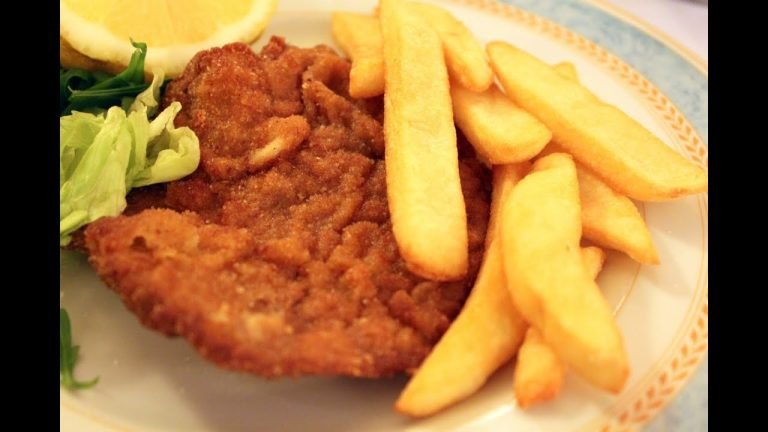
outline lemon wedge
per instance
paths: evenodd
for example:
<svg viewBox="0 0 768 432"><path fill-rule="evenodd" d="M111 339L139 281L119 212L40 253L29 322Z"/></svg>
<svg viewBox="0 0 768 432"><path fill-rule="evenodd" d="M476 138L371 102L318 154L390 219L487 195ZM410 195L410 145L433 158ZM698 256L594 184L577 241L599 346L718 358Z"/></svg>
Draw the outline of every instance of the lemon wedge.
<svg viewBox="0 0 768 432"><path fill-rule="evenodd" d="M162 68L167 76L174 77L180 74L193 55L202 50L232 42L252 43L260 36L275 11L278 0L84 0L60 0L60 30L61 44L72 51L62 49L61 57L93 60L90 65L103 69L105 65L127 65L134 50L130 41L145 42L149 47L145 63L145 70Z"/></svg>

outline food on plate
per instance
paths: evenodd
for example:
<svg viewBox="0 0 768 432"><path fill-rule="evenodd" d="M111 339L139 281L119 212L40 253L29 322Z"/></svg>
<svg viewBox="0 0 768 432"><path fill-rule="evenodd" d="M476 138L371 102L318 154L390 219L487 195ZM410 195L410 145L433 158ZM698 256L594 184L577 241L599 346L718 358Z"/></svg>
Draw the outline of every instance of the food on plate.
<svg viewBox="0 0 768 432"><path fill-rule="evenodd" d="M437 32L441 38L447 66L452 79L451 96L455 121L470 142L486 162L494 164L513 163L531 159L551 140L551 132L533 116L517 106L493 84L493 73L488 64L481 46L467 28L447 11L436 6L422 3L409 3ZM343 12L335 12L332 16L332 33L335 40L352 61L350 76L350 95L357 98L377 96L384 93L384 67L382 55L382 39L377 17Z"/></svg>
<svg viewBox="0 0 768 432"><path fill-rule="evenodd" d="M506 164L530 160L540 152L550 140L552 135L548 128L534 117L513 102L494 84L486 91L479 93L466 89L454 81L451 86L451 95L455 122L481 157L490 164Z"/></svg>
<svg viewBox="0 0 768 432"><path fill-rule="evenodd" d="M125 195L133 188L178 179L194 171L199 163L199 148L197 136L189 128L174 128L173 119L182 107L177 103L168 107L158 114L159 97L164 75L161 69L156 70L150 85L145 82L144 64L147 48L145 43L130 41L135 49L126 68L115 75L95 70L60 68L60 246L82 250L82 227L100 217L119 215L126 207ZM60 385L70 391L90 388L98 382L98 378L85 382L74 379L74 369L79 357L79 346L73 344L69 315L65 308L60 308ZM77 240L72 242L73 235L77 235Z"/></svg>
<svg viewBox="0 0 768 432"><path fill-rule="evenodd" d="M451 105L449 81L439 37L426 22L416 15L401 0L381 0L379 13L381 22L385 63L384 128L386 139L385 152L388 202L392 221L392 227L400 252L411 271L424 277L436 280L453 280L463 278L467 273L467 220L459 177L456 134Z"/></svg>
<svg viewBox="0 0 768 432"><path fill-rule="evenodd" d="M628 359L622 336L604 297L584 267L579 245L582 231L576 169L571 156L563 153L555 153L536 160L532 170L513 190L502 211L501 240L504 267L512 300L527 321L541 333L547 343L568 366L595 386L613 392L621 391L628 377L629 371Z"/></svg>
<svg viewBox="0 0 768 432"><path fill-rule="evenodd" d="M372 97L384 94L384 66L382 56L383 47L381 31L378 18L371 15L336 11L332 15L332 35L341 48L352 60L353 65L350 77L350 96L357 98ZM489 88L493 81L493 72L488 63L482 47L465 25L446 10L431 4L401 1L405 7L411 8L413 14L418 15L436 31L441 40L446 63L451 78L474 92L481 92Z"/></svg>
<svg viewBox="0 0 768 432"><path fill-rule="evenodd" d="M516 402L522 408L527 408L535 404L551 400L557 397L564 381L566 370L565 366L554 351L546 342L540 332L533 327L529 327L518 353L514 372L513 385Z"/></svg>
<svg viewBox="0 0 768 432"><path fill-rule="evenodd" d="M579 181L579 190L582 212L582 226L584 238L603 246L623 252L638 262L646 264L658 264L660 260L646 223L633 202L627 197L615 191L598 177L576 161L576 168ZM554 68L563 76L575 82L578 81L578 75L574 66L567 62L555 64ZM540 156L557 152L567 152L553 140L541 153Z"/></svg>
<svg viewBox="0 0 768 432"><path fill-rule="evenodd" d="M96 2L85 0L60 0L60 45L66 49L60 50L60 62L63 67L96 68L114 73L127 65L133 52L130 40L141 40L152 48L146 59L147 71L152 72L159 67L170 77L177 76L197 51L232 42L252 43L259 37L275 12L278 0L231 0L187 2L144 0Z"/></svg>
<svg viewBox="0 0 768 432"><path fill-rule="evenodd" d="M633 202L628 198L616 192L588 170L576 163L576 168L579 184L579 194L581 202L583 237L597 244L623 252L638 262L646 264L659 264L659 258L648 228L642 216Z"/></svg>
<svg viewBox="0 0 768 432"><path fill-rule="evenodd" d="M119 215L126 207L125 196L132 188L179 179L195 171L200 159L198 138L193 131L185 127L175 128L173 121L182 107L178 102L171 104L158 114L160 87L163 82L163 72L159 70L148 88L136 96L126 110L118 106L98 109L100 102L105 107L120 102L125 90L136 86L128 82L126 87L119 87L128 79L124 74L137 75L139 83L144 79L140 60L147 47L141 46L134 57L134 66L114 78L104 80L86 90L66 90L70 93L68 97L62 88L62 105L67 104L64 112L86 105L92 112L76 112L60 117L60 246L66 246L70 242L72 234L85 225L102 217ZM69 86L68 73L62 73L62 87ZM114 91L114 99L104 96Z"/></svg>
<svg viewBox="0 0 768 432"><path fill-rule="evenodd" d="M551 67L535 57L505 42L492 42L486 47L491 64L507 94L518 104L542 121L553 132L553 139L615 190L631 198L647 201L661 201L706 191L708 182L706 171L688 161L633 119L614 106L604 103L586 88L562 76Z"/></svg>
<svg viewBox="0 0 768 432"><path fill-rule="evenodd" d="M659 258L649 230L642 216L633 202L625 196L616 192L598 177L579 163L575 162L576 170L579 183L579 195L580 199L583 237L588 240L602 246L623 252L636 261L645 264L659 264ZM541 152L540 156L561 152L568 153L553 141Z"/></svg>
<svg viewBox="0 0 768 432"><path fill-rule="evenodd" d="M517 182L524 177L530 167L528 163L494 166L493 187L490 216L486 238L486 252L474 286L461 312L409 381L395 404L395 408L398 412L414 417L421 417L433 414L471 395L481 388L491 374L513 357L519 347L528 326L512 303L506 286L507 282L503 271L499 238L500 208Z"/></svg>
<svg viewBox="0 0 768 432"><path fill-rule="evenodd" d="M554 399L559 393L562 386L566 370L564 365L552 348L548 345L539 331L533 327L528 327L524 341L520 347L515 366L513 383L515 396L519 406L523 408ZM604 263L606 256L602 249L595 247L587 247L581 249L581 255L584 267L593 279L596 278Z"/></svg>
<svg viewBox="0 0 768 432"><path fill-rule="evenodd" d="M596 279L602 269L607 257L605 251L598 247L594 246L586 246L581 249L581 257L586 270L592 279Z"/></svg>
<svg viewBox="0 0 768 432"><path fill-rule="evenodd" d="M350 63L325 46L300 50L276 37L257 55L245 44L233 44L198 53L180 77L169 84L163 98L163 107L179 101L183 106L175 125L190 127L200 138L201 164L194 174L177 182L135 190L124 215L95 221L85 229L85 243L94 269L144 324L168 335L184 336L204 357L225 368L271 377L310 375L384 376L417 368L460 309L481 263L488 213L485 170L471 155L458 159L468 219L468 270L466 278L452 282L429 281L409 272L394 240L387 204L381 98L357 101L347 95ZM299 142L266 163L252 164L252 155L276 140Z"/></svg>
<svg viewBox="0 0 768 432"><path fill-rule="evenodd" d="M553 65L553 69L563 77L568 79L574 82L578 82L579 79L577 71L573 63L569 62L560 62Z"/></svg>
<svg viewBox="0 0 768 432"><path fill-rule="evenodd" d="M352 63L349 79L349 94L354 98L366 98L378 96L384 94L384 72L383 45L378 17L354 13L342 12L334 12L331 16L331 26L333 39L350 58Z"/></svg>
<svg viewBox="0 0 768 432"><path fill-rule="evenodd" d="M448 11L435 5L418 2L408 2L408 6L436 31L442 42L445 59L451 78L467 89L476 92L481 92L486 90L490 87L494 80L493 72L488 64L483 48L468 28Z"/></svg>
<svg viewBox="0 0 768 432"><path fill-rule="evenodd" d="M155 68L153 85L131 104L111 108L102 116L76 112L62 124L62 179L84 175L78 190L116 189L119 206L85 219L77 212L103 208L64 190L81 205L61 214L67 237L75 232L97 273L144 325L170 336L185 337L203 357L224 368L272 378L308 375L381 377L403 372L414 374L395 404L396 411L415 418L431 415L476 393L497 369L518 354L513 387L519 406L526 407L557 397L568 367L599 388L618 393L628 380L629 364L621 333L594 279L606 258L601 248L580 246L583 239L623 251L643 264L659 262L648 230L629 196L644 200L663 200L707 190L706 172L690 164L628 116L601 101L579 84L575 66L566 62L550 66L503 42L490 43L487 56L471 32L446 9L402 0L381 0L378 17L338 11L332 15L330 31L352 64L324 45L302 50L274 37L258 54L241 42L203 50L224 40L254 40L274 12L275 0L226 1L213 9L140 2L120 19L97 18L115 4L86 8L86 1L62 1L61 61L107 71L127 61L117 38L129 35L147 40L157 54L147 58L147 69L163 65L174 78L157 106L163 71ZM69 167L68 162L88 160L68 138L85 136L120 157L95 176ZM101 82L101 75L76 72L62 79L62 108L77 111L76 100L92 96L69 83ZM181 8L194 26L136 26L140 15L152 21ZM185 131L197 133L199 166L190 164L188 145L178 144ZM79 385L70 375L78 350L62 332L62 352L65 341L69 384ZM135 66L124 84L137 94L145 86ZM166 108L156 120L136 123L133 111L145 112ZM494 175L490 210L485 162ZM130 192L131 187L176 180ZM185 174L169 163L184 160ZM212 33L214 20L224 27ZM504 90L493 82L496 73Z"/></svg>
<svg viewBox="0 0 768 432"><path fill-rule="evenodd" d="M115 106L119 106L127 109L135 97L146 90L149 85L145 80L144 69L144 62L147 51L146 43L131 42L135 49L128 66L120 72L114 75L99 71L85 69L69 68L60 67L60 115L67 115L75 111L98 113L102 110ZM162 84L162 77L158 80ZM163 74L162 70L157 72Z"/></svg>

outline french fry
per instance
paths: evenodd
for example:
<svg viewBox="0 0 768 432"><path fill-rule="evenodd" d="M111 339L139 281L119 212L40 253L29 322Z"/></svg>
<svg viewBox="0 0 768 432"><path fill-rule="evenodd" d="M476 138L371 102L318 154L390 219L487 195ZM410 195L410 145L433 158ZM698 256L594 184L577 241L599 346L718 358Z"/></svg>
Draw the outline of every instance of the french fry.
<svg viewBox="0 0 768 432"><path fill-rule="evenodd" d="M533 327L529 327L526 333L524 341L520 347L514 372L513 385L514 392L517 403L521 408L527 408L535 404L552 400L560 393L566 372L566 368L549 345L544 340L543 336Z"/></svg>
<svg viewBox="0 0 768 432"><path fill-rule="evenodd" d="M491 64L507 94L519 105L542 121L553 132L553 138L577 159L596 174L615 190L634 199L649 201L661 201L706 191L708 182L706 171L689 162L636 121L615 107L602 102L586 88L561 76L551 67L527 53L504 42L492 42L486 47Z"/></svg>
<svg viewBox="0 0 768 432"><path fill-rule="evenodd" d="M606 255L605 251L598 247L594 246L590 246L581 248L581 256L582 262L589 276L592 280L596 279L602 269L606 259Z"/></svg>
<svg viewBox="0 0 768 432"><path fill-rule="evenodd" d="M455 121L474 148L487 162L494 164L506 164L529 160L538 154L551 139L552 134L540 121L515 104L493 84L488 90L478 93L469 90L454 81L451 86L451 95Z"/></svg>
<svg viewBox="0 0 768 432"><path fill-rule="evenodd" d="M553 65L553 69L563 77L573 82L578 82L579 80L577 71L575 67L572 63L564 61Z"/></svg>
<svg viewBox="0 0 768 432"><path fill-rule="evenodd" d="M468 240L466 213L459 175L457 142L450 97L449 79L442 52L440 39L432 28L399 0L381 0L379 13L384 44L386 90L384 100L385 161L388 202L394 235L401 254L409 270L421 276L436 280L455 280L465 276L468 268Z"/></svg>
<svg viewBox="0 0 768 432"><path fill-rule="evenodd" d="M576 161L575 165L579 184L583 237L599 245L625 253L637 262L645 264L658 264L660 260L649 230L642 216L633 202L627 197L615 191L598 177L592 173L581 164ZM568 153L553 140L538 156L542 157L554 153Z"/></svg>
<svg viewBox="0 0 768 432"><path fill-rule="evenodd" d="M576 168L579 181L579 190L582 212L582 221L583 237L600 245L623 252L638 262L646 264L658 264L660 260L647 226L635 205L629 198L618 193L582 165L576 161ZM558 73L572 81L578 82L578 76L572 64L564 62L554 66ZM540 154L540 156L558 152L567 152L553 140Z"/></svg>
<svg viewBox="0 0 768 432"><path fill-rule="evenodd" d="M369 98L383 94L385 85L384 72L383 45L382 36L379 26L379 21L377 17L360 14L343 12L334 12L331 16L332 37L341 48L352 60L352 66L350 72L349 94L354 98Z"/></svg>
<svg viewBox="0 0 768 432"><path fill-rule="evenodd" d="M502 211L501 240L504 267L512 300L527 321L541 333L547 343L570 368L597 387L614 392L621 391L629 374L628 360L622 337L608 304L586 270L579 252L579 244L581 237L581 214L576 170L571 155L556 153L537 160L531 173L514 188Z"/></svg>
<svg viewBox="0 0 768 432"><path fill-rule="evenodd" d="M520 347L514 373L514 392L519 406L523 408L539 403L554 399L559 393L562 386L566 370L565 366L546 342L540 332L532 327L528 327L524 341ZM592 279L596 278L604 263L606 255L602 249L595 247L586 247L581 250L582 263Z"/></svg>
<svg viewBox="0 0 768 432"><path fill-rule="evenodd" d="M409 6L426 21L430 24L440 37L442 42L447 66L451 77L464 87L475 92L481 92L489 88L493 82L494 78L493 72L488 64L485 53L482 46L467 27L453 16L450 12L437 6L418 2L410 2Z"/></svg>
<svg viewBox="0 0 768 432"><path fill-rule="evenodd" d="M350 95L355 98L366 98L381 95L384 91L384 69L382 39L378 18L373 16L344 12L333 12L331 22L333 39L352 60L352 67L350 73ZM493 82L493 72L488 63L482 47L469 30L449 12L437 6L415 2L408 5L430 23L441 39L450 75L465 87L476 92L485 91Z"/></svg>
<svg viewBox="0 0 768 432"><path fill-rule="evenodd" d="M486 253L474 286L461 312L413 376L395 404L396 411L415 417L423 417L441 410L475 393L495 370L512 358L519 347L528 326L512 303L507 288L502 266L498 235L501 203L506 199L514 186L526 173L531 166L527 163L494 167L493 194L491 204L491 212L486 240ZM445 377L450 377L450 386Z"/></svg>
<svg viewBox="0 0 768 432"><path fill-rule="evenodd" d="M579 184L580 198L582 205L582 220L583 236L594 243L623 252L636 261L645 264L658 264L660 260L647 226L634 203L628 198L616 192L596 176L584 168L577 165L577 173Z"/></svg>

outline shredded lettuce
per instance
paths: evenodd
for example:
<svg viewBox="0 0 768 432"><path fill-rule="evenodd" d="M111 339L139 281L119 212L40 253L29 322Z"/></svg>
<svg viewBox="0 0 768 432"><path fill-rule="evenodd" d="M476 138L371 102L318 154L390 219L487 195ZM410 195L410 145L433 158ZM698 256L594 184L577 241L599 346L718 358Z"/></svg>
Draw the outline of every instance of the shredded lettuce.
<svg viewBox="0 0 768 432"><path fill-rule="evenodd" d="M105 112L96 114L76 111L60 118L60 245L64 246L70 242L72 233L81 227L101 217L119 215L126 207L125 197L132 188L179 179L191 173L197 168L200 157L198 138L190 128L175 128L173 122L181 107L180 103L174 102L154 118L149 120L159 108L159 96L164 76L163 72L155 72L152 84L137 96L127 111L114 105Z"/></svg>

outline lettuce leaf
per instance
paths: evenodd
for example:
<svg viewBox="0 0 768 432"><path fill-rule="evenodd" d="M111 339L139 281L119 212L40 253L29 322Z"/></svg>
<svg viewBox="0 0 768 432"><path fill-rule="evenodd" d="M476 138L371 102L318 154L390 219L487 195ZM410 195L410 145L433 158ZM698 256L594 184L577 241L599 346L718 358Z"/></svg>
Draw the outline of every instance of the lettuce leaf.
<svg viewBox="0 0 768 432"><path fill-rule="evenodd" d="M190 128L176 128L173 122L181 107L180 103L174 102L152 120L149 118L158 110L160 89L164 77L162 72L156 72L151 85L136 97L127 112L120 107L111 107L105 112L97 114L76 111L69 115L60 117L60 246L70 243L72 233L83 226L101 217L119 215L126 207L126 195L132 188L179 179L193 172L199 164L200 155L198 138Z"/></svg>

